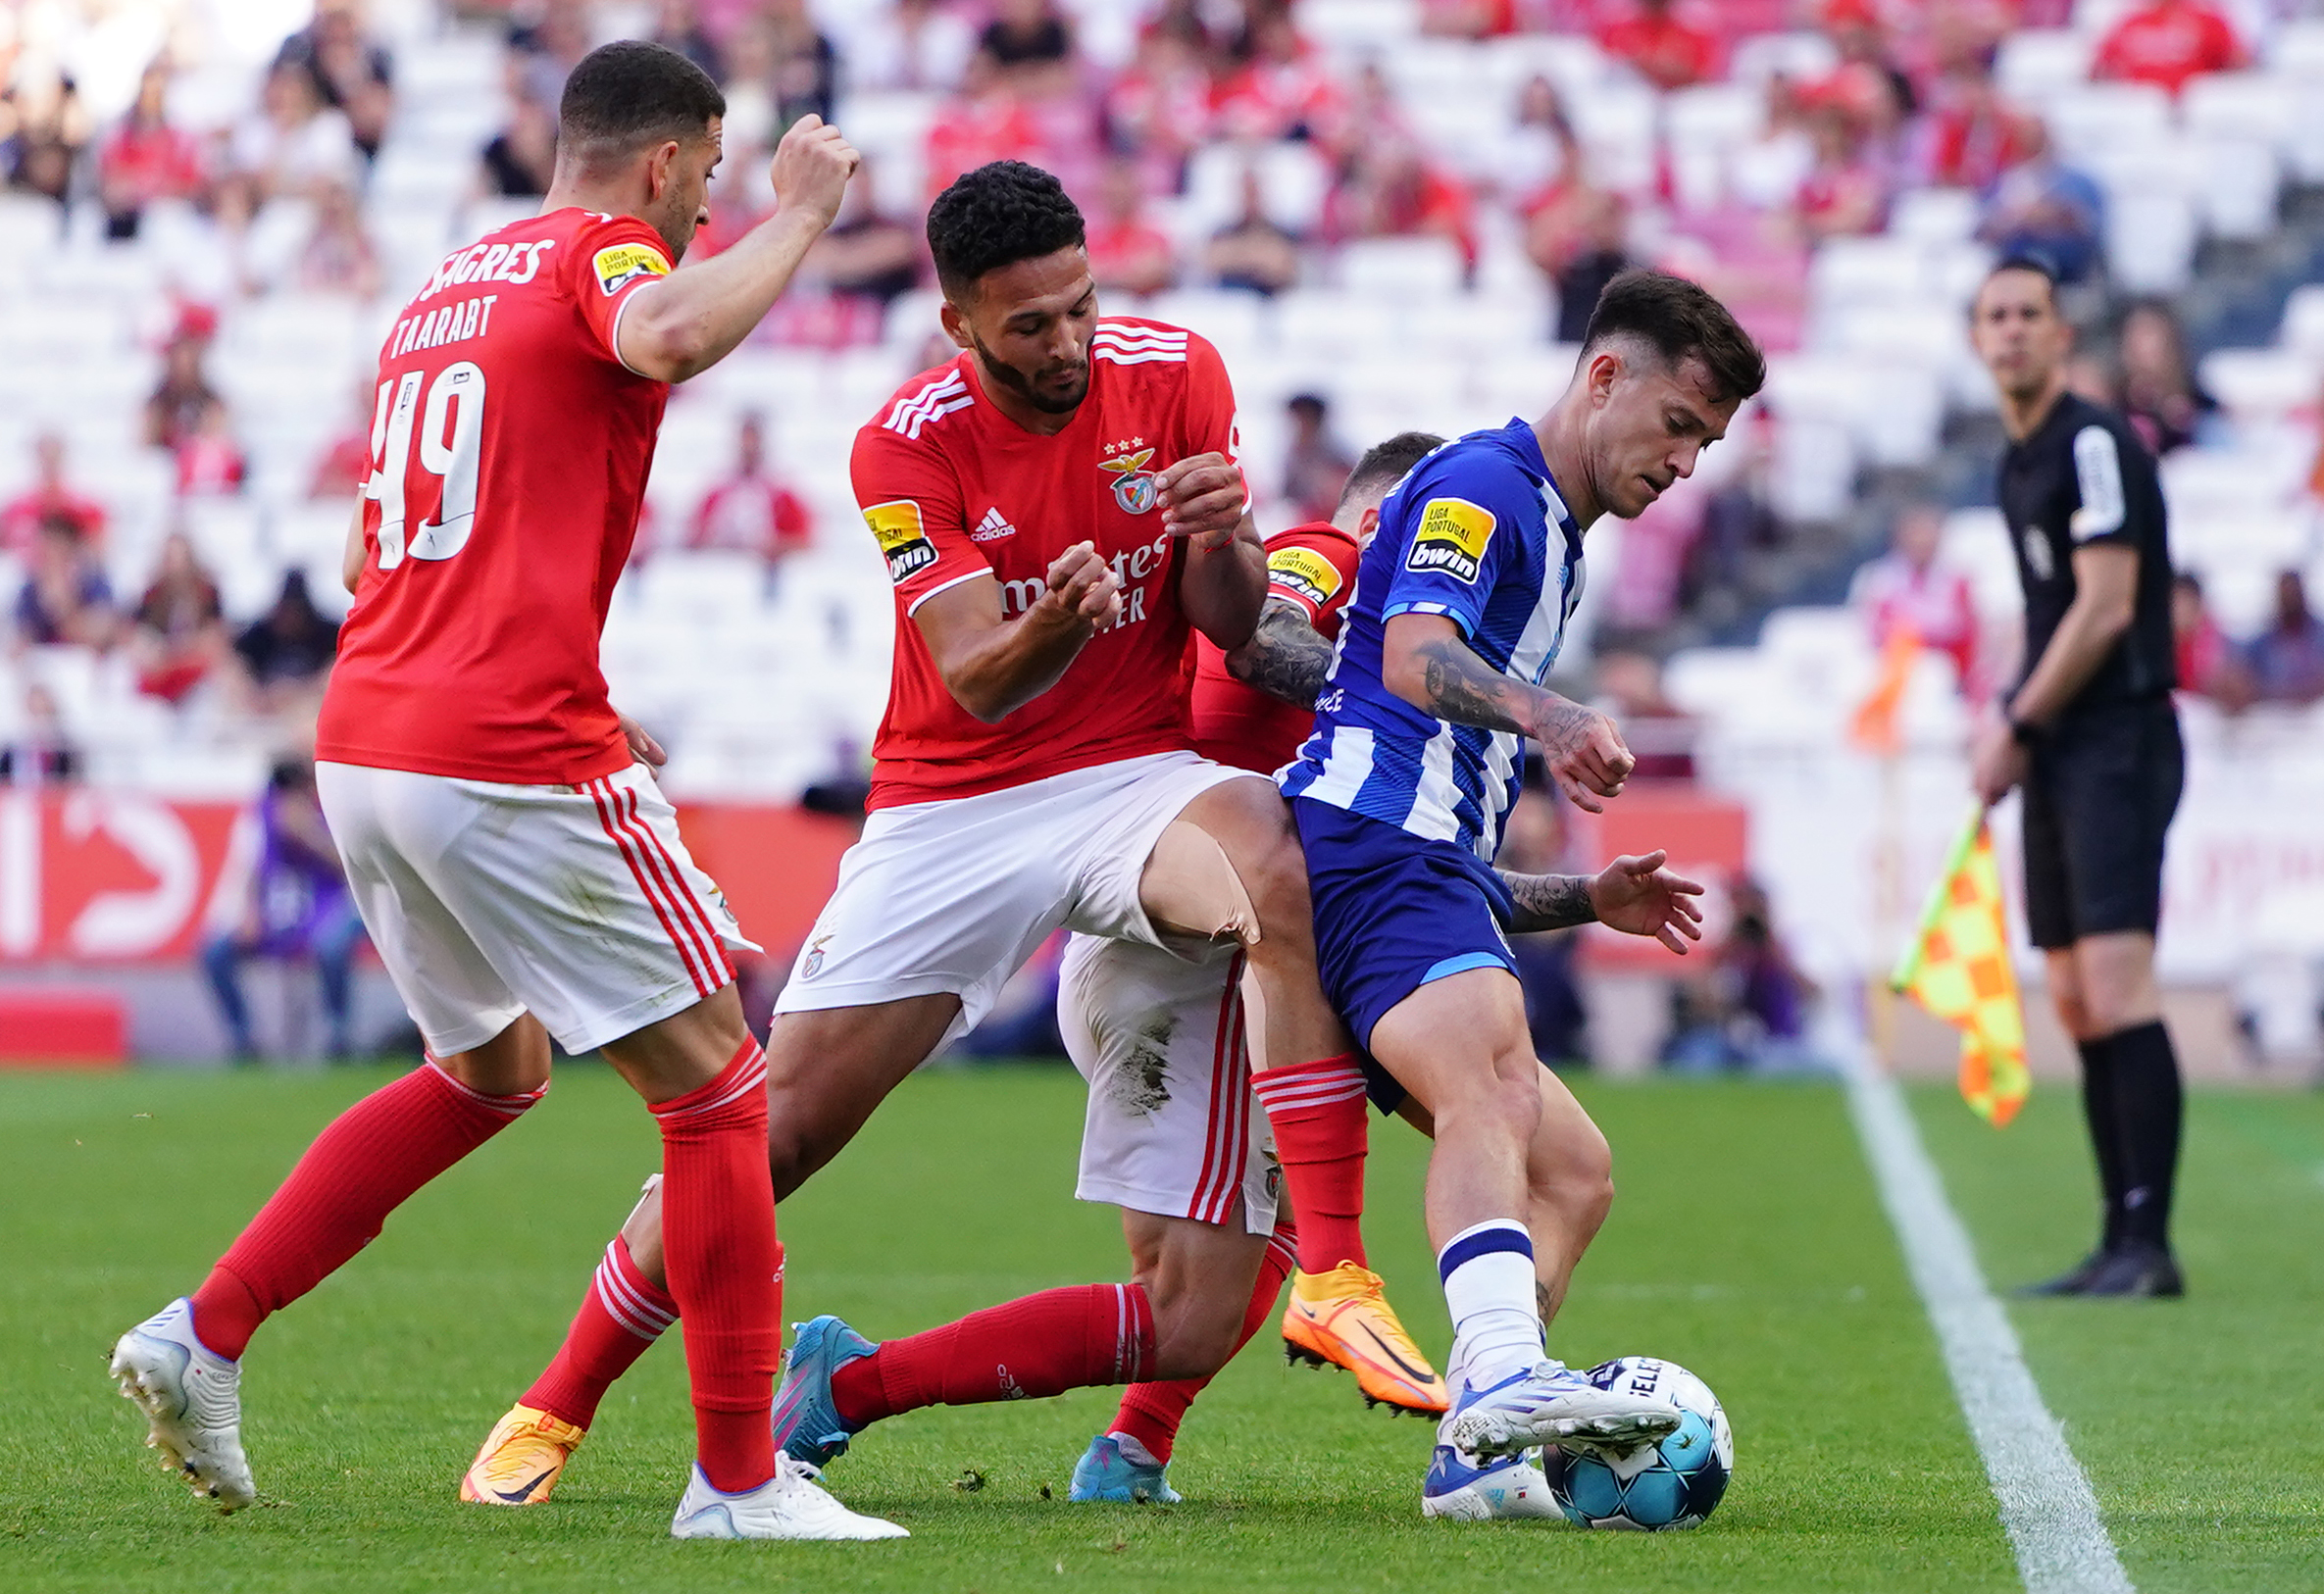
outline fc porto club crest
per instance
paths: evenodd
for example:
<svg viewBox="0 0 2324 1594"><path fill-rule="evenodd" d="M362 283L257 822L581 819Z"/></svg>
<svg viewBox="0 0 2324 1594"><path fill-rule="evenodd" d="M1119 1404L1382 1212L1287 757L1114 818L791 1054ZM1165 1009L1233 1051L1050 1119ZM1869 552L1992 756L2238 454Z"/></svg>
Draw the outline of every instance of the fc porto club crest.
<svg viewBox="0 0 2324 1594"><path fill-rule="evenodd" d="M1142 436L1135 438L1106 445L1099 467L1114 476L1113 495L1120 508L1130 515L1142 515L1152 510L1159 501L1158 477L1144 468L1156 452L1153 447L1143 445Z"/></svg>

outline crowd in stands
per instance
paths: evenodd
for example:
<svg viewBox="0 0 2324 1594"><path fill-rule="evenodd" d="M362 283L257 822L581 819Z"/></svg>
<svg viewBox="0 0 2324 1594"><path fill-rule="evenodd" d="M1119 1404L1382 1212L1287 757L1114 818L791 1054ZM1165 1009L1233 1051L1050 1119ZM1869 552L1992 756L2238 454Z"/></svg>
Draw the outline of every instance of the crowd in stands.
<svg viewBox="0 0 2324 1594"><path fill-rule="evenodd" d="M337 602L317 560L283 569L259 602L195 524L202 502L251 497L266 470L238 390L218 376L222 331L259 303L346 302L376 320L408 290L418 246L381 221L410 84L397 51L494 35L501 63L445 203L502 216L544 192L555 161L555 105L566 71L613 29L642 30L697 60L727 90L726 153L701 252L722 248L769 208L764 157L786 125L811 113L862 127L868 170L765 332L767 347L902 351L891 324L930 290L920 210L957 172L1000 156L1057 171L1087 211L1093 273L1118 308L1187 290L1274 305L1342 289L1340 261L1373 240L1427 243L1452 264L1442 293L1522 312L1506 346L1539 355L1577 340L1599 286L1631 263L1654 261L1703 277L1779 352L1816 339L1815 258L1841 241L1880 237L1916 197L1949 192L1971 208L1962 243L2043 251L2073 283L2090 349L2076 386L2125 410L2158 452L2215 447L2236 424L2204 385L2170 299L2131 297L2109 278L2111 179L1999 66L2013 36L2082 26L2088 77L2184 99L2210 75L2252 69L2293 0L1409 0L1409 35L1358 36L1335 0L477 0L436 13L407 6L395 35L358 0L322 0L311 20L255 59L240 100L186 95L198 73L165 49L101 112L29 23L0 30L0 172L13 189L86 214L111 248L168 247L164 298L145 319L157 370L136 435L170 470L167 525L133 571L111 552L106 483L76 478L64 436L33 433L26 488L0 507L13 648L83 647L126 658L140 691L173 709L209 700L291 742L328 668ZM1788 449L1766 407L1739 420L1729 465L1627 529L1617 561L1592 574L1608 617L1600 689L1650 716L1662 628L1788 538L1792 517L1769 481ZM674 550L752 554L771 572L836 535L822 450L790 469L791 412L740 402L693 446L733 458L652 504L638 557ZM1941 550L1943 505L1909 507L1856 587L1876 637L1907 625L1980 693L2006 672ZM2184 580L2188 687L2231 707L2318 697L2317 623L2293 567L2264 627L2228 637ZM1326 512L1379 404L1337 422L1333 392L1260 387L1269 456L1255 473L1275 524ZM371 391L358 357L343 423L286 473L299 500L341 504L369 473ZM81 0L31 0L19 17L78 15ZM950 352L924 327L894 365ZM0 719L44 736L30 708Z"/></svg>

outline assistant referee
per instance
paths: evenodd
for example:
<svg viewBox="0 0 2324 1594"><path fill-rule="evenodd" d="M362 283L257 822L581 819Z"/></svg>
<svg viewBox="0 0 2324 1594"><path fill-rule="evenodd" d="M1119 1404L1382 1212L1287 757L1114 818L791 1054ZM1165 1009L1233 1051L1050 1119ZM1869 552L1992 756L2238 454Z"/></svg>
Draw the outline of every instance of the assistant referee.
<svg viewBox="0 0 2324 1594"><path fill-rule="evenodd" d="M2033 941L2045 954L2052 1002L2081 1054L2085 1111L2104 1198L2100 1244L2082 1264L2025 1294L2175 1297L2185 1290L2167 1233L2184 1110L2179 1065L2161 1018L2153 962L2166 830L2182 794L2185 755L2171 695L2175 683L2165 512L2154 460L2123 418L2065 391L2073 332L2058 311L2054 274L2040 259L2011 256L1990 273L1972 305L1972 341L1996 383L2009 445L1999 466L1998 498L2014 546L2026 605L2025 673L1974 738L1971 779L1988 805L2021 785L2027 916Z"/></svg>

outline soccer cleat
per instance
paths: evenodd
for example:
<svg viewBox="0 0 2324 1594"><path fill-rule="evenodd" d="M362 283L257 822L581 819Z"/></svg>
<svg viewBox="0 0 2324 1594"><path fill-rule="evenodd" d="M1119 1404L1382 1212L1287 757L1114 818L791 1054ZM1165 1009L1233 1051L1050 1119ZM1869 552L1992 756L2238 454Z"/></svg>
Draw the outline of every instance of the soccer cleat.
<svg viewBox="0 0 2324 1594"><path fill-rule="evenodd" d="M1398 1411L1436 1415L1447 1410L1445 1383L1418 1349L1384 1297L1382 1277L1353 1262L1344 1262L1323 1274L1295 1271L1281 1329L1288 1360L1322 1367L1333 1364L1352 1372L1368 1405L1387 1405Z"/></svg>
<svg viewBox="0 0 2324 1594"><path fill-rule="evenodd" d="M1124 1453L1121 1441L1109 1433L1095 1437L1074 1470L1069 1488L1070 1502L1114 1502L1167 1505L1181 1503L1182 1498L1165 1480L1166 1464L1138 1463Z"/></svg>
<svg viewBox="0 0 2324 1594"><path fill-rule="evenodd" d="M190 1302L182 1297L119 1338L109 1366L123 1395L143 1410L149 1421L148 1446L158 1449L199 1498L214 1501L227 1514L252 1504L257 1495L239 1438L238 1364L212 1353L194 1334Z"/></svg>
<svg viewBox="0 0 2324 1594"><path fill-rule="evenodd" d="M2094 1251L2068 1271L2049 1279L2020 1286L2012 1292L2017 1298L2041 1298L2082 1295L2112 1259L2113 1253L2102 1246Z"/></svg>
<svg viewBox="0 0 2324 1594"><path fill-rule="evenodd" d="M682 1539L859 1541L910 1537L908 1530L898 1524L851 1512L820 1485L818 1469L778 1452L774 1477L754 1490L730 1495L712 1488L697 1463L672 1521L671 1536Z"/></svg>
<svg viewBox="0 0 2324 1594"><path fill-rule="evenodd" d="M1459 1451L1449 1445L1438 1444L1422 1488L1423 1517L1460 1520L1541 1518L1556 1519L1562 1515L1553 1499L1536 1451L1529 1450L1503 1457L1485 1457Z"/></svg>
<svg viewBox="0 0 2324 1594"><path fill-rule="evenodd" d="M1599 1387L1556 1362L1545 1360L1481 1390L1463 1384L1451 1409L1439 1427L1439 1443L1486 1457L1508 1455L1549 1442L1624 1451L1656 1441L1677 1429L1684 1415L1671 1403Z"/></svg>
<svg viewBox="0 0 2324 1594"><path fill-rule="evenodd" d="M827 1315L793 1325L794 1340L785 1362L784 1375L775 1397L772 1418L777 1448L816 1469L844 1454L855 1431L841 1420L833 1402L830 1379L841 1366L877 1351L879 1345L864 1338L836 1317Z"/></svg>
<svg viewBox="0 0 2324 1594"><path fill-rule="evenodd" d="M458 1498L469 1503L513 1507L546 1503L572 1455L587 1432L543 1411L519 1404L502 1417L490 1432L461 1481Z"/></svg>
<svg viewBox="0 0 2324 1594"><path fill-rule="evenodd" d="M2079 1293L2087 1298L2181 1298L2185 1293L2184 1279L2169 1250L2147 1242L2129 1241L2112 1254Z"/></svg>

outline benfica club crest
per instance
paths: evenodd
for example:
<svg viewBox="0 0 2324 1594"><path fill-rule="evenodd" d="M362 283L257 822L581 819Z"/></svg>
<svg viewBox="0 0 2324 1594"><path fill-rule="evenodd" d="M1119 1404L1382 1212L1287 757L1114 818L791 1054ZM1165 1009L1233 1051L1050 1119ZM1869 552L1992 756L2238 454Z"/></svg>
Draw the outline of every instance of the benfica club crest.
<svg viewBox="0 0 2324 1594"><path fill-rule="evenodd" d="M1128 442L1109 445L1105 452L1113 456L1117 450L1131 450L1100 461L1100 468L1114 476L1113 495L1118 505L1129 515L1142 515L1152 510L1158 502L1159 490L1156 476L1145 469L1155 451L1153 447L1140 447L1143 438L1134 438Z"/></svg>

